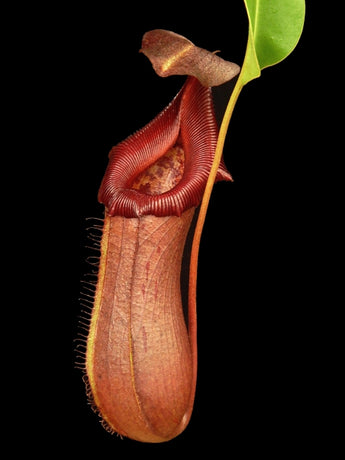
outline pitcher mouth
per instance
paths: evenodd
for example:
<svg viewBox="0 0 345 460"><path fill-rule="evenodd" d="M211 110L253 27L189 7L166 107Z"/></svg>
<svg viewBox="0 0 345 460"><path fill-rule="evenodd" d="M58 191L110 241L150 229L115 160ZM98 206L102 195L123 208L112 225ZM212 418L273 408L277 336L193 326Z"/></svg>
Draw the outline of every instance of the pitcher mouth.
<svg viewBox="0 0 345 460"><path fill-rule="evenodd" d="M99 201L105 205L107 213L111 216L138 217L151 214L159 217L173 215L180 216L185 210L196 206L200 203L212 164L216 147L218 135L218 128L214 113L211 88L205 87L194 77L188 77L183 87L170 104L153 120L149 124L120 143L111 150L109 156L109 162L98 195ZM176 164L178 169L174 175L175 179L172 183L172 187L162 192L153 192L142 186L135 186L142 174L169 154L172 149L179 151L180 157ZM218 171L217 180L232 180L222 161Z"/></svg>

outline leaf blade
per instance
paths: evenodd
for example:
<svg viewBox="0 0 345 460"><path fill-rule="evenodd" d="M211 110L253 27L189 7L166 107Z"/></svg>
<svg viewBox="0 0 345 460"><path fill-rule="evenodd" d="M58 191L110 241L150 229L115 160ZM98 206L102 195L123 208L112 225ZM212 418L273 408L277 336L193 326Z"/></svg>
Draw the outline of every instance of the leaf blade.
<svg viewBox="0 0 345 460"><path fill-rule="evenodd" d="M250 69L253 65L253 58L252 48L254 48L257 70L272 66L280 62L288 56L296 46L301 36L304 24L305 14L305 0L244 0L248 16L249 24L249 32L247 52L243 67L244 81L249 82L251 74Z"/></svg>

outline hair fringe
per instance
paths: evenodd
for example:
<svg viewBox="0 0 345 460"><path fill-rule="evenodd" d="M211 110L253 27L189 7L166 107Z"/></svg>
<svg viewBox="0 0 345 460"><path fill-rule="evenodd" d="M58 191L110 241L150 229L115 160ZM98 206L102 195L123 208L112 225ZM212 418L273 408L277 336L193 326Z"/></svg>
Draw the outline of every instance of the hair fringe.
<svg viewBox="0 0 345 460"><path fill-rule="evenodd" d="M85 249L93 252L84 259L91 268L91 270L84 274L80 282L80 295L79 299L80 313L77 318L77 333L74 341L75 345L74 347L75 357L74 364L75 368L82 371L82 380L85 386L87 403L98 417L103 428L110 434L116 434L122 438L122 436L118 433L104 420L100 411L95 403L86 369L86 364L87 342L91 322L95 296L98 279L98 272L101 248L101 243L103 232L104 218L90 217L85 219L89 225L85 228L86 234L86 238L91 244L85 245Z"/></svg>

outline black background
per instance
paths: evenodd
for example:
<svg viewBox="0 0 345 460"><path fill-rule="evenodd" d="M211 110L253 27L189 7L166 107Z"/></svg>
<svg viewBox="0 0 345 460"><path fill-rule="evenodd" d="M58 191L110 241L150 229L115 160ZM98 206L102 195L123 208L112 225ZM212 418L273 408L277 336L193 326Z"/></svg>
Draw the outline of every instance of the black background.
<svg viewBox="0 0 345 460"><path fill-rule="evenodd" d="M247 18L242 0L235 0L225 8L217 3L208 6L166 3L153 6L146 3L115 5L109 2L60 7L46 15L44 28L48 31L54 21L54 39L49 50L50 64L40 78L45 81L48 145L57 151L46 186L55 200L54 214L47 213L55 228L53 259L58 269L51 298L61 305L55 311L47 348L56 351L60 358L48 360L54 376L46 379L44 386L46 393L41 426L47 421L51 452L60 448L81 458L93 451L98 458L138 454L152 455L181 454L202 448L230 457L234 454L274 453L294 452L299 442L303 442L302 451L308 451L308 444L320 442L309 429L310 419L319 414L313 403L315 395L309 374L320 354L314 339L314 323L319 319L312 298L324 296L322 285L309 273L321 271L320 254L314 247L321 237L317 230L320 213L327 213L319 177L324 158L316 155L312 136L318 132L313 74L316 33L312 10L307 11L305 28L300 41L293 53L278 65L264 70L260 78L249 83L240 94L230 125L224 151L225 162L234 179L234 183L218 183L214 188L201 243L198 278L198 321L199 367L195 407L189 426L180 436L170 442L156 445L144 444L107 434L88 405L80 370L75 368L75 342L78 332L80 281L91 268L85 261L89 255L87 235L88 217L102 217L103 208L97 201L97 193L111 147L144 125L166 106L181 87L185 77L158 78L144 55L139 53L142 35L149 30L160 27L182 34L199 46L212 51L220 50L220 57L242 64L247 38Z"/></svg>

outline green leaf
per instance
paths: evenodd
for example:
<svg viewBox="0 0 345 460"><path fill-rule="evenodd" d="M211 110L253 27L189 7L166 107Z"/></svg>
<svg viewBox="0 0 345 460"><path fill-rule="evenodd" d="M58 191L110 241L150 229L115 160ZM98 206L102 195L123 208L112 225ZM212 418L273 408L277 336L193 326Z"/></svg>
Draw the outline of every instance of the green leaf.
<svg viewBox="0 0 345 460"><path fill-rule="evenodd" d="M303 29L305 14L305 0L244 0L248 16L249 24L249 30L246 54L242 69L241 78L240 78L242 86L255 78L259 77L262 69L277 64L287 57L293 51L299 40Z"/></svg>

